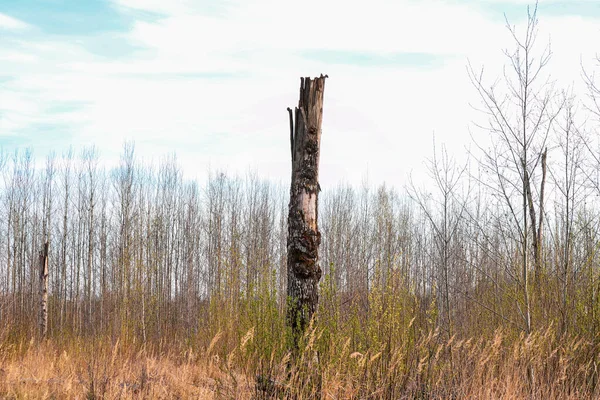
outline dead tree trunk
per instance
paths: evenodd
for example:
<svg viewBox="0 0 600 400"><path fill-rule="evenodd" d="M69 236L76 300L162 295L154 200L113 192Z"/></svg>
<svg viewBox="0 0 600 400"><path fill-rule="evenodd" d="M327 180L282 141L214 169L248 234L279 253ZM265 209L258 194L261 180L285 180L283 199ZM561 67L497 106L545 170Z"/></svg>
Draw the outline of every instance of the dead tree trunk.
<svg viewBox="0 0 600 400"><path fill-rule="evenodd" d="M318 177L324 86L326 76L321 75L318 79L301 78L299 105L293 113L289 107L292 170L288 222L287 257L287 292L288 298L287 321L292 330L294 349L298 342L317 307L318 301L318 284L321 274L318 253L321 237L318 228L318 194L320 190Z"/></svg>
<svg viewBox="0 0 600 400"><path fill-rule="evenodd" d="M40 334L42 339L45 339L47 336L48 324L48 313L47 309L48 295L48 254L49 244L47 240L44 245L43 249L40 253L40 307Z"/></svg>

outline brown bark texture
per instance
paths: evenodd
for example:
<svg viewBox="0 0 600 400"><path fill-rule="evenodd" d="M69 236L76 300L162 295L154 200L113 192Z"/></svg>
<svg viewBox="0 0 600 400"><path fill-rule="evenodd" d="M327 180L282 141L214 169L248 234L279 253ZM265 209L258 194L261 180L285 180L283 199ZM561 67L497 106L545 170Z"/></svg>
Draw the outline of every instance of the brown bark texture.
<svg viewBox="0 0 600 400"><path fill-rule="evenodd" d="M287 320L292 329L294 347L310 321L317 307L318 301L318 283L321 277L321 271L318 253L321 237L318 227L318 197L320 190L318 175L323 104L325 76L315 78L301 78L301 82L299 103L292 116L292 110L288 108L290 116L290 130L292 170L288 222L287 255L287 293L288 297Z"/></svg>

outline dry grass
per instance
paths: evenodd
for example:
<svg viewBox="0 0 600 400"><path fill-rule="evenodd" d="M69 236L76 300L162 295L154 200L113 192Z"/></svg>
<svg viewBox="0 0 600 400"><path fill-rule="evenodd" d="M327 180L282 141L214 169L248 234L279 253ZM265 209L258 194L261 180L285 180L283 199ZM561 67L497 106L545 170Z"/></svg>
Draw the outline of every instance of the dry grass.
<svg viewBox="0 0 600 400"><path fill-rule="evenodd" d="M218 356L208 361L200 359L191 352L185 354L165 353L158 355L150 355L144 350L133 353L121 348L118 344L111 346L99 346L85 350L75 349L58 350L56 345L50 343L38 344L31 343L24 349L4 349L0 366L0 398L15 399L136 399L140 398L165 399L186 399L190 398L209 399L226 397L235 398L250 398L249 393L243 391L243 385L235 383L242 380L238 374L227 374L220 369Z"/></svg>
<svg viewBox="0 0 600 400"><path fill-rule="evenodd" d="M434 332L392 350L374 349L364 352L352 351L349 339L342 343L330 343L324 348L319 333L315 328L307 338L303 351L290 369L290 356L263 358L248 345L254 340L252 329L230 352L219 355L217 349L222 335L217 335L206 348L196 354L190 349L180 351L131 350L120 345L88 344L81 343L66 347L51 343L4 346L0 352L0 398L17 399L122 399L152 398L156 399L187 398L210 399L216 398L237 399L270 398L383 399L591 399L600 397L597 381L598 349L595 344L576 338L559 338L550 329L528 337L523 335L512 338L499 332L489 339L457 339L443 340ZM533 382L527 375L530 367L534 374ZM257 385L267 392L257 391Z"/></svg>

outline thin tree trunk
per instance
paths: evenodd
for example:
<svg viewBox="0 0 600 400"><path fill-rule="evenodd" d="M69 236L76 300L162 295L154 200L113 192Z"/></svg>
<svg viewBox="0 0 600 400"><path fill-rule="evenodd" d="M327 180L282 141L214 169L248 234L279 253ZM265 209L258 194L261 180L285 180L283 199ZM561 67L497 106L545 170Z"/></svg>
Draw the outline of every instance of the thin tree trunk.
<svg viewBox="0 0 600 400"><path fill-rule="evenodd" d="M545 185L547 169L547 147L542 154L541 159L542 173L542 177L540 189L539 210L539 217L537 233L538 250L538 261L540 269L541 267L543 254L542 253L543 248L542 244L543 236L542 232L543 232L544 206L544 201Z"/></svg>
<svg viewBox="0 0 600 400"><path fill-rule="evenodd" d="M538 300L539 302L541 300L542 292L542 284L540 280L540 275L543 271L543 232L544 210L544 201L545 185L547 170L547 149L546 147L541 156L541 161L542 175L540 187L539 210L539 215L535 250L535 265L537 277L536 282L535 281ZM548 318L546 307L542 307L544 319Z"/></svg>
<svg viewBox="0 0 600 400"><path fill-rule="evenodd" d="M40 330L41 338L44 339L47 337L48 323L48 313L47 309L48 295L48 252L49 244L47 240L44 245L43 250L40 254L40 295L41 299L40 322Z"/></svg>
<svg viewBox="0 0 600 400"><path fill-rule="evenodd" d="M318 303L318 282L321 276L318 253L321 237L318 227L318 194L320 190L318 176L324 85L326 76L321 75L318 79L301 78L299 106L295 109L295 126L292 110L287 108L290 115L292 171L288 221L287 257L288 275L287 293L288 297L287 320L292 329L294 349L298 346L298 341L310 321Z"/></svg>

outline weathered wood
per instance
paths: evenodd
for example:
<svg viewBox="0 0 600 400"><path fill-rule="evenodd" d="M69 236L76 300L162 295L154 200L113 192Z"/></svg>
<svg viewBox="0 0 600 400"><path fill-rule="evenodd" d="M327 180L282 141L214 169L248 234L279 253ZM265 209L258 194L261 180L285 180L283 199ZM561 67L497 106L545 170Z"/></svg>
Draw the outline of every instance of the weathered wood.
<svg viewBox="0 0 600 400"><path fill-rule="evenodd" d="M47 309L48 295L48 277L49 273L48 268L48 256L49 244L47 240L44 245L43 249L40 253L40 302L41 300L40 309L40 334L42 338L47 338L48 322L48 313Z"/></svg>
<svg viewBox="0 0 600 400"><path fill-rule="evenodd" d="M318 253L321 237L318 227L318 200L319 188L318 177L324 86L326 75L315 78L301 78L301 82L299 103L294 112L295 119L292 115L292 110L288 108L290 116L292 170L288 220L287 259L287 291L288 297L287 320L292 329L294 346L310 321L318 303L318 285L321 275Z"/></svg>

